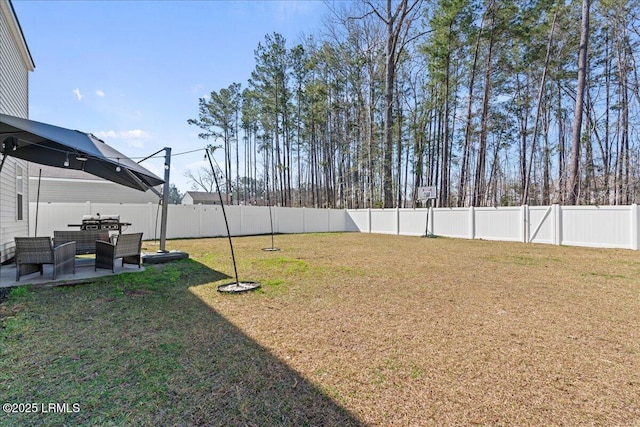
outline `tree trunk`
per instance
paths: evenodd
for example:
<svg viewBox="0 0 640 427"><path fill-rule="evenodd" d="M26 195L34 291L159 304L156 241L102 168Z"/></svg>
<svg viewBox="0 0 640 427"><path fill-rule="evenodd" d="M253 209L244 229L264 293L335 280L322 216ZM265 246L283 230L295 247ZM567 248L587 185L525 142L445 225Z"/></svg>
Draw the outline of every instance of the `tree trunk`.
<svg viewBox="0 0 640 427"><path fill-rule="evenodd" d="M556 203L562 204L565 199L565 188L566 190L565 182L566 170L565 139L565 129L564 125L565 121L562 106L562 98L561 87L559 83L557 83L557 109L556 118L558 125L558 196L556 200Z"/></svg>
<svg viewBox="0 0 640 427"><path fill-rule="evenodd" d="M486 174L485 169L488 126L489 106L489 99L491 91L492 58L494 43L494 32L492 29L489 39L488 53L487 54L484 83L484 89L482 105L481 120L481 130L479 138L479 143L477 160L475 178L472 206L480 206L484 204L484 200L486 181Z"/></svg>
<svg viewBox="0 0 640 427"><path fill-rule="evenodd" d="M582 12L581 35L578 64L578 80L576 94L576 104L572 135L571 163L570 168L569 185L567 203L569 205L574 205L577 203L579 191L579 177L580 145L584 99L584 95L586 84L588 39L589 33L589 16L590 0L583 0L582 5Z"/></svg>
<svg viewBox="0 0 640 427"><path fill-rule="evenodd" d="M556 15L554 14L553 22L552 22L548 39L543 70L537 100L537 107L531 144L531 149L528 168L522 196L522 204L524 205L528 204L529 191L531 176L531 171L533 163L534 155L537 139L538 129L543 100L544 89L549 62L552 42L556 19ZM547 148L545 148L545 157L544 155L545 166L547 163ZM545 170L545 179L547 175L546 168Z"/></svg>
<svg viewBox="0 0 640 427"><path fill-rule="evenodd" d="M461 207L465 205L467 196L467 192L468 176L470 172L470 166L469 164L471 148L472 108L474 99L473 97L479 52L479 48L485 16L483 15L476 41L470 78L469 79L467 111L467 115L465 127L465 132L462 162L459 184L458 206Z"/></svg>
<svg viewBox="0 0 640 427"><path fill-rule="evenodd" d="M395 26L394 17L392 13L392 4L391 0L387 0L386 15L386 27L387 33L385 49L385 111L384 134L383 182L384 194L384 207L387 208L393 207L393 180L392 176L393 130L394 117L393 116L394 92L395 70ZM402 0L405 5L407 0Z"/></svg>

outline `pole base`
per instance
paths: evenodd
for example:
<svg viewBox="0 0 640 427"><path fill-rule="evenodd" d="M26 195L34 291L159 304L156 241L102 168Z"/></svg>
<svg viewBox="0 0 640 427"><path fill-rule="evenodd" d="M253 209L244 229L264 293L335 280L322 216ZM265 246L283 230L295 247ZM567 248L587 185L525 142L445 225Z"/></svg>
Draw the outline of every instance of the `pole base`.
<svg viewBox="0 0 640 427"><path fill-rule="evenodd" d="M189 254L185 252L179 251L167 251L163 252L157 251L159 252L146 254L142 255L142 262L145 264L159 264L189 258Z"/></svg>
<svg viewBox="0 0 640 427"><path fill-rule="evenodd" d="M222 284L217 287L218 292L227 293L239 293L251 291L255 290L261 287L261 284L258 282L231 282L233 283Z"/></svg>

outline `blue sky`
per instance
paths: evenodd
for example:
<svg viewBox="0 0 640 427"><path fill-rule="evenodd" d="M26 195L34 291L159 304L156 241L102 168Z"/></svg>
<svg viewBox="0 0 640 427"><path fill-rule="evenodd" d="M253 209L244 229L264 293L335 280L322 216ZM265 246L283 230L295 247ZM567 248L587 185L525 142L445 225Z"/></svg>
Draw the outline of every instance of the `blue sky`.
<svg viewBox="0 0 640 427"><path fill-rule="evenodd" d="M199 129L186 123L189 118L198 118L198 98L237 82L244 88L254 66L254 50L267 34L277 32L283 35L290 47L306 35L319 35L326 8L321 1L308 0L260 1L59 1L12 0L36 66L30 77L30 119L93 133L131 158L143 158L166 146L171 147L174 154L203 148L206 142L197 138ZM171 181L183 192L191 188L183 173L189 168L195 170L204 165L202 152L172 157ZM162 177L162 161L152 159L142 164Z"/></svg>

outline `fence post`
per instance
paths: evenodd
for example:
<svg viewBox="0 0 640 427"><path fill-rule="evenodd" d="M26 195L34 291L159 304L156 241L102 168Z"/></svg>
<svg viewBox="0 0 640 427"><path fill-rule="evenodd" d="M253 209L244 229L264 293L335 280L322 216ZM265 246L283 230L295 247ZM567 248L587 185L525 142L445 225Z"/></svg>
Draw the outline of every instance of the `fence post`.
<svg viewBox="0 0 640 427"><path fill-rule="evenodd" d="M475 227L475 210L474 206L470 206L469 209L469 214L468 218L469 224L468 222L469 230L469 239L475 239L476 232Z"/></svg>
<svg viewBox="0 0 640 427"><path fill-rule="evenodd" d="M553 243L556 245L562 245L562 210L560 205L554 203L553 207L554 229Z"/></svg>
<svg viewBox="0 0 640 427"><path fill-rule="evenodd" d="M529 213L529 209L528 205L522 205L521 208L522 231L522 239L523 243L528 243L530 238L530 230Z"/></svg>
<svg viewBox="0 0 640 427"><path fill-rule="evenodd" d="M371 222L372 218L371 217L371 208L368 208L368 232L370 235L372 231Z"/></svg>
<svg viewBox="0 0 640 427"><path fill-rule="evenodd" d="M429 233L429 231L432 235L436 235L434 228L434 209L431 205L428 208L427 233L426 233L428 237Z"/></svg>
<svg viewBox="0 0 640 427"><path fill-rule="evenodd" d="M396 221L395 227L396 235L399 235L400 233L400 211L398 207L395 209L396 213Z"/></svg>
<svg viewBox="0 0 640 427"><path fill-rule="evenodd" d="M632 204L630 209L631 215L631 249L636 250L640 249L639 248L638 223L638 204Z"/></svg>

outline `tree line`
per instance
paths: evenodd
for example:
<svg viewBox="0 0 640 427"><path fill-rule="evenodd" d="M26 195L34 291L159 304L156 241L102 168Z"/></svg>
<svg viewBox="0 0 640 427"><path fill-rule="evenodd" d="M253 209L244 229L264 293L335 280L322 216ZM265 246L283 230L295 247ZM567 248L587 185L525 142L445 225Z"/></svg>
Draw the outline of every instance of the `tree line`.
<svg viewBox="0 0 640 427"><path fill-rule="evenodd" d="M640 83L636 59L640 47L639 0L562 1L364 0L330 3L323 35L306 36L301 42L290 45L280 33L267 34L254 51L255 67L247 83L234 83L199 100L199 117L187 121L203 130L200 136L225 155L220 169L224 190L236 203L345 208L421 206L416 189L429 185L437 188L436 206L492 206L530 204L635 204L640 197L639 144ZM203 170L188 173L195 188L212 190L212 178Z"/></svg>

